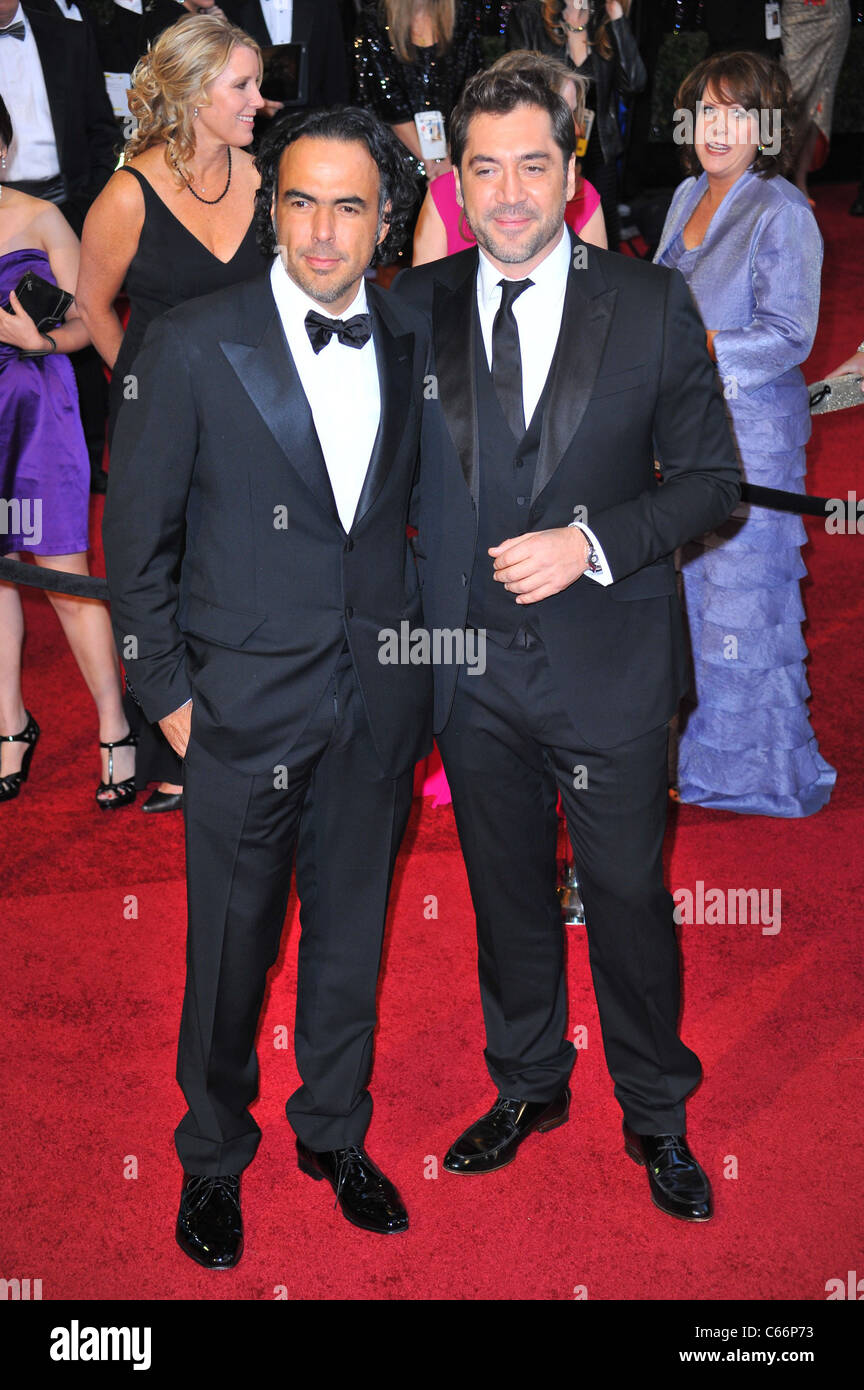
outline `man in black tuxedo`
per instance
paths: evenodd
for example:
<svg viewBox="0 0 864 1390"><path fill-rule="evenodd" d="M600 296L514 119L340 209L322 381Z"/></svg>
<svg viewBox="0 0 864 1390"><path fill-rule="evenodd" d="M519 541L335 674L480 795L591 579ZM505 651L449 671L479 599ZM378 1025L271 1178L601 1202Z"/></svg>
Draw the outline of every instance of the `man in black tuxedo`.
<svg viewBox="0 0 864 1390"><path fill-rule="evenodd" d="M346 1218L372 1232L404 1231L408 1220L399 1195L362 1148L372 1109L369 1091L377 979L390 878L411 802L413 765L430 747L431 677L428 667L381 664L381 634L420 617L418 581L406 535L430 346L423 316L363 280L377 246L404 233L412 202L398 147L388 129L366 112L351 108L296 116L279 127L260 154L259 239L273 266L260 277L175 309L151 325L136 364L138 409L124 410L115 435L104 535L114 628L137 698L184 759L188 897L188 964L177 1073L189 1107L175 1134L185 1176L176 1236L185 1252L209 1268L235 1265L242 1247L238 1176L254 1156L261 1134L248 1110L257 1092L256 1028L268 969L276 959L289 892L294 841L301 922L295 1044L302 1085L286 1104L303 1172L331 1180Z"/></svg>
<svg viewBox="0 0 864 1390"><path fill-rule="evenodd" d="M308 68L307 108L326 107L348 102L350 86L345 39L337 0L292 0L287 4L271 0L223 0L222 10L229 19L243 29L264 48L286 42L306 44Z"/></svg>
<svg viewBox="0 0 864 1390"><path fill-rule="evenodd" d="M590 958L607 1061L624 1114L627 1151L648 1168L654 1202L675 1216L702 1221L711 1215L710 1186L685 1141L685 1098L700 1078L699 1059L678 1038L679 978L672 900L663 883L667 725L687 684L685 647L673 566L674 548L723 521L739 497L738 464L701 323L680 274L588 246L564 226L564 205L573 192L573 122L562 100L529 75L480 73L468 85L450 123L451 155L465 214L480 247L402 274L397 291L431 318L440 409L427 411L417 540L425 620L432 627L486 630L486 675L437 666L434 726L449 783L476 914L488 1068L500 1095L494 1107L455 1141L444 1161L449 1172L474 1174L496 1170L512 1160L523 1139L567 1120L574 1047L569 1040L561 922L555 887L556 799L561 792L585 907Z"/></svg>
<svg viewBox="0 0 864 1390"><path fill-rule="evenodd" d="M15 94L0 80L16 132L15 167L4 174L3 181L58 204L79 238L87 210L113 172L117 161L118 135L90 27L83 23L67 23L58 12L49 14L18 4L16 0L0 0L0 41L7 59L15 62ZM37 148L33 123L23 118L24 105L18 106L19 99L46 124Z"/></svg>

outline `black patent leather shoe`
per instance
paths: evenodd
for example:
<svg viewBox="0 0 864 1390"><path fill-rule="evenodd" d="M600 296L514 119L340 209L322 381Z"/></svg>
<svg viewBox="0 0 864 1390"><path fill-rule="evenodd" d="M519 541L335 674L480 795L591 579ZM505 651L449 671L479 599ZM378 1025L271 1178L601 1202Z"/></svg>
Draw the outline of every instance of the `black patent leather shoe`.
<svg viewBox="0 0 864 1390"><path fill-rule="evenodd" d="M468 1128L453 1144L444 1158L443 1165L448 1172L473 1174L495 1171L512 1162L522 1141L533 1132L546 1132L566 1123L569 1114L570 1090L566 1086L552 1101L534 1102L500 1096L491 1110Z"/></svg>
<svg viewBox="0 0 864 1390"><path fill-rule="evenodd" d="M297 1139L298 1167L317 1182L326 1177L336 1193L336 1202L349 1222L365 1230L377 1233L401 1233L408 1229L408 1215L395 1186L384 1176L362 1147L355 1145L331 1151L311 1151Z"/></svg>
<svg viewBox="0 0 864 1390"><path fill-rule="evenodd" d="M652 1200L661 1211L680 1219L692 1222L703 1222L709 1220L713 1213L712 1193L707 1176L690 1151L683 1135L666 1134L654 1135L637 1135L624 1123L625 1151L639 1164L646 1167Z"/></svg>
<svg viewBox="0 0 864 1390"><path fill-rule="evenodd" d="M238 1263L243 1249L243 1231L239 1192L239 1175L206 1176L185 1173L176 1230L176 1239L182 1250L200 1265L213 1269L230 1269Z"/></svg>
<svg viewBox="0 0 864 1390"><path fill-rule="evenodd" d="M175 793L163 793L157 789L153 791L141 808L143 812L153 812L158 813L182 810L183 804L183 795L182 791Z"/></svg>

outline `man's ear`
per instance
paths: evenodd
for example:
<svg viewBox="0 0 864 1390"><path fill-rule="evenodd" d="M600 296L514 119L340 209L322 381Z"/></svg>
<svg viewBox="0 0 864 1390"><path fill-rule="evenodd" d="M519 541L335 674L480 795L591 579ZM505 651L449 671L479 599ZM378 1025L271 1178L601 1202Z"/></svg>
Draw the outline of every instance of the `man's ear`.
<svg viewBox="0 0 864 1390"><path fill-rule="evenodd" d="M376 244L380 245L390 233L390 223L389 219L392 212L392 202L388 200L381 212L379 219L379 226Z"/></svg>
<svg viewBox="0 0 864 1390"><path fill-rule="evenodd" d="M576 159L575 154L570 157L567 170L566 181L566 187L567 201L570 202L575 195L576 189Z"/></svg>
<svg viewBox="0 0 864 1390"><path fill-rule="evenodd" d="M458 205L464 208L464 202L462 193L460 171L454 164L453 169L456 197Z"/></svg>

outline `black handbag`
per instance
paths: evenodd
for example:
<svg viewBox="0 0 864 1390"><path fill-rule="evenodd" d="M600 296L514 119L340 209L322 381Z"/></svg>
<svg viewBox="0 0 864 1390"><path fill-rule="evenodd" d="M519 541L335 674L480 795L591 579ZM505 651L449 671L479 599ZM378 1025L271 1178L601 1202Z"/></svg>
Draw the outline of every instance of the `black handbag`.
<svg viewBox="0 0 864 1390"><path fill-rule="evenodd" d="M61 289L33 272L29 272L24 275L15 288L15 293L23 309L34 321L40 332L62 322L74 301L74 295Z"/></svg>

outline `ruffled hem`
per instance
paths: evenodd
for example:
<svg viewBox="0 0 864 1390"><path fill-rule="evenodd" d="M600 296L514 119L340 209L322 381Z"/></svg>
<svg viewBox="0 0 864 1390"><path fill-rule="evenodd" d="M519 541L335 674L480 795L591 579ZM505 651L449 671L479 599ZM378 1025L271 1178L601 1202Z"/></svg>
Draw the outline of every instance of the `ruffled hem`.
<svg viewBox="0 0 864 1390"><path fill-rule="evenodd" d="M715 809L785 818L798 818L812 815L828 803L836 780L836 770L823 759L814 736L798 748L753 748L722 751L688 738L685 731L679 745L678 793L682 802Z"/></svg>

